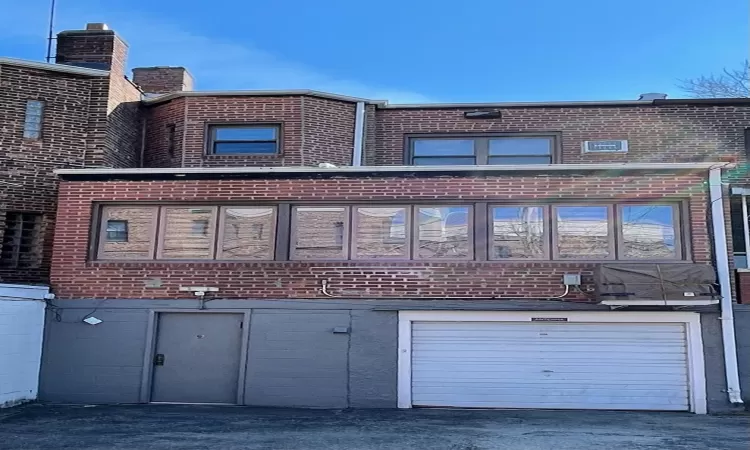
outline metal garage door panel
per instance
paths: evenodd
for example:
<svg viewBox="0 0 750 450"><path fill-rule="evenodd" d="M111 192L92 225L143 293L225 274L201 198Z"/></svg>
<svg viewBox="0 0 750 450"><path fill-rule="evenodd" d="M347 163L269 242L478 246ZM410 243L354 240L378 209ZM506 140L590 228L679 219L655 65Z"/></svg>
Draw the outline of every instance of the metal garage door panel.
<svg viewBox="0 0 750 450"><path fill-rule="evenodd" d="M688 372L686 339L684 324L561 323L455 322L414 322L412 334L412 401L415 406L497 407L518 408L670 410L688 410Z"/></svg>

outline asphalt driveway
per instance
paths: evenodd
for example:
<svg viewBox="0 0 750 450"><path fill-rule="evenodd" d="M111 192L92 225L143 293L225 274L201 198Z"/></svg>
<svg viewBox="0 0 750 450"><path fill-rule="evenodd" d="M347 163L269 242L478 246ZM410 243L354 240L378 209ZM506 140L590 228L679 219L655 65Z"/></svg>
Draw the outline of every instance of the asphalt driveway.
<svg viewBox="0 0 750 450"><path fill-rule="evenodd" d="M349 411L266 409L229 407L158 405L136 406L100 406L94 407L29 405L0 421L0 449L247 449L364 450L387 449L473 450L496 449L576 449L727 449L748 450L750 446L750 416L699 416L676 413L526 411L416 410L357 410Z"/></svg>

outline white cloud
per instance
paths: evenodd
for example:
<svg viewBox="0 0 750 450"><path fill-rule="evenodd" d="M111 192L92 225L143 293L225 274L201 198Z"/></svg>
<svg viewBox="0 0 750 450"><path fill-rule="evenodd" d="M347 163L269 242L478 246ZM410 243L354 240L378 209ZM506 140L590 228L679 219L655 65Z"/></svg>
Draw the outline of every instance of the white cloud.
<svg viewBox="0 0 750 450"><path fill-rule="evenodd" d="M252 43L227 41L219 37L205 36L185 30L178 25L165 21L137 17L131 12L95 11L88 7L77 11L74 5L59 9L55 30L79 28L87 22L101 21L105 17L111 19L110 24L130 45L129 67L167 65L185 66L195 76L197 89L208 90L276 89L311 89L358 97L387 100L392 103L426 103L432 100L420 93L389 86L375 86L352 79L343 79L326 74L324 70L295 62L256 47ZM46 27L46 19L39 1L32 0L27 4L17 4L13 6L16 10L0 19L0 39L38 40Z"/></svg>

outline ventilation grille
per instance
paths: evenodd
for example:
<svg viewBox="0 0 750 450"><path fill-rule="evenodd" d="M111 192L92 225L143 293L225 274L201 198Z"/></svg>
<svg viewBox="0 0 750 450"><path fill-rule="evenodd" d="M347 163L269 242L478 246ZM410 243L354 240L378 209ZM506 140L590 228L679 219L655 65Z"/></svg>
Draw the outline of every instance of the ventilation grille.
<svg viewBox="0 0 750 450"><path fill-rule="evenodd" d="M595 141L583 141L583 153L626 153L628 150L628 140L599 140Z"/></svg>

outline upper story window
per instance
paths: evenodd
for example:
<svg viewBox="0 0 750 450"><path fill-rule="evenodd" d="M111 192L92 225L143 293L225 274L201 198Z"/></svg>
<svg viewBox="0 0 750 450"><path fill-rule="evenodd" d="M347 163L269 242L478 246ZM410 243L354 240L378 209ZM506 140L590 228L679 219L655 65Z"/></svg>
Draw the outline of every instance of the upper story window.
<svg viewBox="0 0 750 450"><path fill-rule="evenodd" d="M488 165L539 164L549 164L557 162L557 158L559 142L558 136L554 134L502 134L500 135L466 136L414 136L409 139L407 158L407 163L413 165Z"/></svg>
<svg viewBox="0 0 750 450"><path fill-rule="evenodd" d="M37 100L28 100L26 104L23 137L27 139L41 139L42 123L44 108L44 102Z"/></svg>
<svg viewBox="0 0 750 450"><path fill-rule="evenodd" d="M208 153L218 155L269 155L279 153L279 127L272 125L211 125L209 129Z"/></svg>

